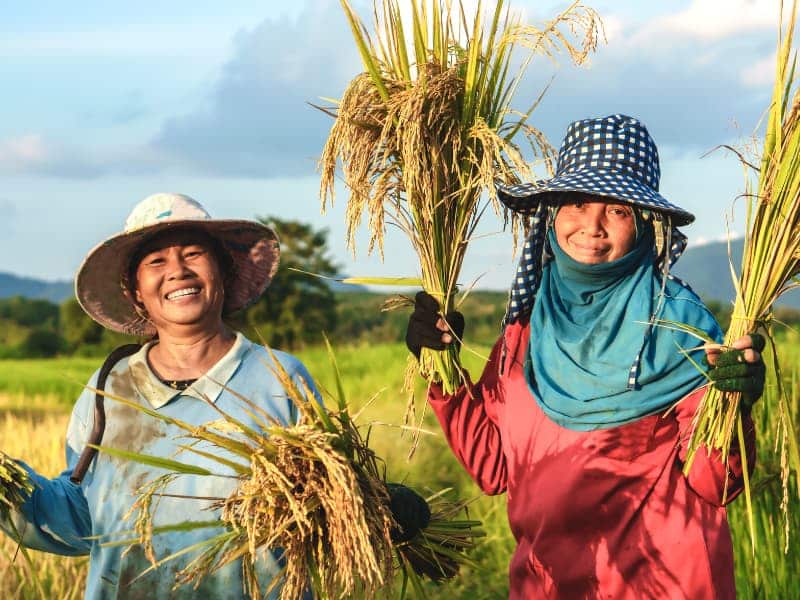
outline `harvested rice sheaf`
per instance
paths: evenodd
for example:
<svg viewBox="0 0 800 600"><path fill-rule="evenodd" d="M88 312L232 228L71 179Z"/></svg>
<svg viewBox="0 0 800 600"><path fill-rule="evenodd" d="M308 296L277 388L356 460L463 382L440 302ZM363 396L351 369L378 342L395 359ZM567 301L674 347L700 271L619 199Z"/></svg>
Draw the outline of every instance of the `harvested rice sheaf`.
<svg viewBox="0 0 800 600"><path fill-rule="evenodd" d="M333 448L338 436L307 425L298 425L271 437L274 454L254 453L251 463L252 473L224 503L222 519L232 527L246 532L250 558L257 556L260 548L279 548L286 563L282 598L300 597L312 575L328 597L347 597L357 590L371 597L392 578L392 550L389 532L393 522L389 509L386 488L372 476L362 472L341 452Z"/></svg>
<svg viewBox="0 0 800 600"><path fill-rule="evenodd" d="M33 485L26 471L17 462L0 451L0 518L7 518L11 510L20 506L33 491Z"/></svg>
<svg viewBox="0 0 800 600"><path fill-rule="evenodd" d="M783 510L788 511L789 487L796 485L800 497L800 451L793 413L784 384L772 332L774 324L773 306L783 293L800 286L800 100L795 71L796 49L793 44L797 2L793 1L789 20L779 30L775 77L760 161L751 161L739 154L747 173L747 222L740 274L737 278L732 264L736 294L730 327L725 335L724 346L729 346L744 335L758 331L765 333L770 341L772 363L776 376L774 382L776 393L769 396L777 399L777 407L770 407L780 461L784 493ZM740 404L741 393L722 391L711 385L697 409L685 467L688 473L696 453L711 448L720 449L725 461L734 444L744 448L744 427ZM754 550L756 541L746 452L742 454L747 513Z"/></svg>
<svg viewBox="0 0 800 600"><path fill-rule="evenodd" d="M370 233L369 250L382 250L386 224L394 224L407 235L419 259L423 288L440 302L443 316L454 310L463 260L479 221L488 208L507 218L495 194L495 184L533 180L533 172L522 152L524 147L547 171L551 170L553 150L542 133L527 122L539 100L523 113L511 109L514 94L535 54L551 57L562 51L579 65L596 46L602 27L596 12L576 1L540 28L523 23L502 0L488 4L485 15L480 2L474 12L466 13L462 4L445 0L374 0L374 32L371 36L348 0L341 0L366 72L354 76L339 102L324 111L336 118L320 159L322 208L333 202L339 165L349 194L346 212L348 244L355 253L355 233L365 219ZM419 367L424 377L441 381L446 392L452 393L463 379L457 352L452 347L442 351L423 349ZM512 227L517 234L524 223L512 215ZM516 61L520 48L528 55Z"/></svg>
<svg viewBox="0 0 800 600"><path fill-rule="evenodd" d="M428 526L408 542L393 544L391 532L397 525L390 511L390 499L381 462L361 435L349 411L338 380L337 409L327 410L316 398L305 382L292 380L273 355L271 367L300 414L297 425L281 426L247 398L241 398L257 421L258 429L248 427L218 409L222 418L199 428L167 417L118 396L113 399L176 425L186 432L184 450L201 454L238 473L239 484L228 497L215 499L210 508L222 511L220 519L189 526L197 528L224 526L225 531L210 538L204 551L176 575L175 586L194 584L230 562L241 559L246 591L253 598L263 597L280 585L282 600L301 598L308 586L317 598L374 597L390 593L399 579L403 580L402 589L422 595L421 576L440 582L455 575L462 564L472 564L466 553L483 534L478 521L460 520L465 504L444 502L439 496L431 499L432 518ZM172 471L143 486L130 515L135 517L136 544L144 548L155 568L173 557L154 557L152 540L159 532L188 526L184 523L153 527L153 514L158 508L158 497L175 477L186 475L201 476L191 466L168 459L121 452L108 447L100 450ZM266 552L278 552L285 568L264 590L259 585L256 566ZM204 442L206 450L199 450L194 442ZM235 454L237 462L221 456ZM209 444L225 453L208 449Z"/></svg>

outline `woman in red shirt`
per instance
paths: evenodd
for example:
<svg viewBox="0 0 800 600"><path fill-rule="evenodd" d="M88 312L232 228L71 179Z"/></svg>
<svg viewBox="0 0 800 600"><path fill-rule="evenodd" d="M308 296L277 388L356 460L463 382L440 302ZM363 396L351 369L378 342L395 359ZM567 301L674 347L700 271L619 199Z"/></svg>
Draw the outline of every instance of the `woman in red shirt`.
<svg viewBox="0 0 800 600"><path fill-rule="evenodd" d="M689 287L668 273L685 246L685 238L675 226L689 224L695 217L658 194L659 168L656 146L640 121L623 115L573 122L560 150L556 177L536 184L499 189L500 198L510 209L529 215L531 224L511 295L504 327L480 379L447 396L437 384L430 385L429 400L456 456L487 495L507 492L509 522L518 544L510 565L510 598L735 598L731 540L724 505L742 490L741 450L733 448L726 464L717 452L698 452L688 476L682 472L693 415L708 380L679 349L685 349L696 363L704 356L693 337L655 326L657 318L691 324L719 341L723 335L713 316ZM733 350L704 349L709 365L735 362L734 368L709 370L719 388L744 392L744 412L760 395L764 384L763 338L753 334L735 342ZM409 349L418 354L421 346L439 349L461 338L464 318L455 313L441 319L435 299L420 292L407 334ZM753 427L749 415L745 420L748 466L755 461Z"/></svg>

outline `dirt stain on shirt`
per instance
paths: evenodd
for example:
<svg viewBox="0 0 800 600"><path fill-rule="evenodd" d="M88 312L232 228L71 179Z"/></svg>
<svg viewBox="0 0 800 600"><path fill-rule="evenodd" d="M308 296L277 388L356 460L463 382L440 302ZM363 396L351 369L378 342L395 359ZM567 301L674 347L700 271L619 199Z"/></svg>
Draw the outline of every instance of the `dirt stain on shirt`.
<svg viewBox="0 0 800 600"><path fill-rule="evenodd" d="M103 445L134 452L142 452L151 445L154 440L165 437L165 423L132 407L106 398L106 434L103 441ZM136 390L131 370L127 368L118 372L112 372L109 377L108 392L131 401L139 403L148 408Z"/></svg>

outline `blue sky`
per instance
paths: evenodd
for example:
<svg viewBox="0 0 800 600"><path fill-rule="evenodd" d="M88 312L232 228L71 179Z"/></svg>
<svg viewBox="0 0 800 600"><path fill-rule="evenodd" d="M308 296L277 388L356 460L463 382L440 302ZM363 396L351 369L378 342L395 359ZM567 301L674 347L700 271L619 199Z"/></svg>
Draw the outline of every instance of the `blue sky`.
<svg viewBox="0 0 800 600"><path fill-rule="evenodd" d="M344 246L344 192L330 212L321 216L315 165L331 121L306 103L337 96L361 67L338 2L326 0L291 1L162 2L110 3L93 0L68 4L54 1L0 5L0 182L0 271L51 279L70 279L90 248L119 229L134 203L156 191L176 191L192 195L218 217L276 216L307 221L329 229L332 254L346 272L356 275L414 275L417 260L400 234L389 234L385 263L366 255L366 238L360 238L355 259ZM725 236L725 213L743 186L742 172L734 157L721 152L701 159L702 154L722 143L743 143L753 131L769 99L779 0L690 0L654 3L604 0L590 4L604 17L608 40L584 68L535 60L518 95L522 105L532 100L554 75L550 90L531 120L557 147L570 120L621 112L642 118L659 146L662 160L662 194L699 217L686 231L693 243ZM464 282L482 275L481 286L504 289L514 273L510 237L490 215L480 229L487 236L472 244L464 269ZM567 2L511 0L533 23L554 16ZM734 221L732 230L742 232L742 222Z"/></svg>

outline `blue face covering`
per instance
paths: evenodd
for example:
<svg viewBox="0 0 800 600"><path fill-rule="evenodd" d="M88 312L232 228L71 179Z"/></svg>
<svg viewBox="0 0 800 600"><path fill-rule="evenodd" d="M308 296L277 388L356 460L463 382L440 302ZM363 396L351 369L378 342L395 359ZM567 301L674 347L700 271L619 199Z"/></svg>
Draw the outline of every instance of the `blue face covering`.
<svg viewBox="0 0 800 600"><path fill-rule="evenodd" d="M653 228L637 216L637 238L633 250L618 260L600 264L586 264L573 260L559 247L553 229L547 233L553 259L545 265L531 315L529 356L524 369L529 387L542 409L553 421L569 429L584 431L618 426L661 411L704 383L705 378L680 351L697 347L700 342L691 336L655 326L646 336L648 322L656 311L658 318L685 323L709 333L712 338L721 340L722 332L710 312L690 289L673 280L665 281L663 303L658 307L663 285L654 268ZM629 385L630 368L641 348L636 390ZM689 352L695 362L701 359L703 350Z"/></svg>

